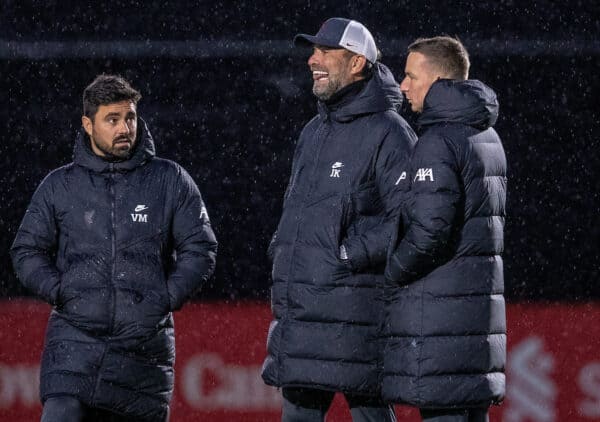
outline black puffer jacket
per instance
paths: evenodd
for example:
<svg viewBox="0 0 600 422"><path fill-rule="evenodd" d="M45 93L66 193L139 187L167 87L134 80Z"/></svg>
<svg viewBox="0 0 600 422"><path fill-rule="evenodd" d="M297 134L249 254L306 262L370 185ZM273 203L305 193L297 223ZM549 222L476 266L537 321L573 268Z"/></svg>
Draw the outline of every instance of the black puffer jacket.
<svg viewBox="0 0 600 422"><path fill-rule="evenodd" d="M378 64L374 76L357 92L349 92L331 108L319 102L319 114L307 124L300 136L295 153L289 186L285 196L282 216L271 249L273 261L272 307L274 316L268 339L268 353L262 375L267 384L278 386L304 386L329 390L377 394L381 366L380 329L383 313L382 285L386 254L395 216L408 186L405 175L409 157L416 139L414 133L396 111L402 98L398 85L388 69ZM339 260L340 244L346 245L350 261L346 264Z"/></svg>
<svg viewBox="0 0 600 422"><path fill-rule="evenodd" d="M385 279L392 281L388 286L387 329L388 342L385 351L383 387L383 396L390 401L410 404L424 408L487 406L502 399L505 391L504 371L506 348L505 304L503 296L503 265L502 260L506 189L506 158L500 139L492 127L498 117L498 105L495 93L479 81L462 81L440 80L433 84L425 98L424 109L418 123L425 129L417 144L411 163L411 191L407 209L410 223L406 234L390 258Z"/></svg>
<svg viewBox="0 0 600 422"><path fill-rule="evenodd" d="M189 175L176 163L154 157L154 144L142 121L136 149L130 160L114 163L105 162L91 151L88 138L82 133L76 141L73 163L56 170L47 176L36 191L18 232L11 251L15 268L22 283L54 306L48 325L41 369L41 396L43 401L51 396L65 394L75 396L88 405L111 410L129 416L155 421L165 418L173 388L174 335L171 311L179 309L185 301L213 272L217 245L198 189Z"/></svg>

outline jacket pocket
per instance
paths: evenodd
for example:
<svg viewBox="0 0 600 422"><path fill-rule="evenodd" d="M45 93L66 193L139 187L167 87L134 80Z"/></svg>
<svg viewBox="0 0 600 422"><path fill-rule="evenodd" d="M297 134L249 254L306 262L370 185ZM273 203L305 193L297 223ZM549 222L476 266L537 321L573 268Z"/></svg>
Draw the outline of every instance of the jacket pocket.
<svg viewBox="0 0 600 422"><path fill-rule="evenodd" d="M130 329L127 327L136 326L143 327L143 330L154 330L159 326L164 325L165 319L169 314L170 310L170 303L166 295L164 287L157 285L140 288L132 288L122 287L118 289L117 302L117 306L116 325L118 329Z"/></svg>
<svg viewBox="0 0 600 422"><path fill-rule="evenodd" d="M350 276L352 273L348 267L344 263L341 259L340 254L341 238L340 231L336 231L336 227L331 226L326 227L326 232L329 243L329 249L333 257L333 261L334 266L331 275L332 280L338 280Z"/></svg>
<svg viewBox="0 0 600 422"><path fill-rule="evenodd" d="M160 274L158 278L157 283L156 289L149 289L145 295L145 299L151 304L157 315L167 315L172 309L169 293L168 291L167 278L163 271L160 271Z"/></svg>
<svg viewBox="0 0 600 422"><path fill-rule="evenodd" d="M167 313L168 313L172 311L173 309L173 305L172 307L168 286L168 275L163 271L161 271L161 285L164 297L164 302L166 303L167 309L166 307Z"/></svg>
<svg viewBox="0 0 600 422"><path fill-rule="evenodd" d="M62 274L59 293L59 303L56 309L63 318L73 325L83 330L103 332L107 327L109 322L109 299L111 295L108 287L99 285L87 286L83 286L87 280L84 268L78 267Z"/></svg>

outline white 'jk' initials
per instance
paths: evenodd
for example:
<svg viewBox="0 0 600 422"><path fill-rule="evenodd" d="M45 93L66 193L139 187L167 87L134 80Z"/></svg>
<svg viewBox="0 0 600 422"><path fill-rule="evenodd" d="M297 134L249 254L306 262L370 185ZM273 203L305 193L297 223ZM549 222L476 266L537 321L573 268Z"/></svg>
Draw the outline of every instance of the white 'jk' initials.
<svg viewBox="0 0 600 422"><path fill-rule="evenodd" d="M331 172L330 177L335 178L339 178L342 167L344 166L342 162L336 162L332 165L331 170Z"/></svg>

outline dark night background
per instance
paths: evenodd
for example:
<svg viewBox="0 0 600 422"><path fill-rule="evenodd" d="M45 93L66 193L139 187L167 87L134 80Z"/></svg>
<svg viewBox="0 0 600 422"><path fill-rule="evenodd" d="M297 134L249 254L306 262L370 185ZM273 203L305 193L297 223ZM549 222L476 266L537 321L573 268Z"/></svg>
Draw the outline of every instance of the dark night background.
<svg viewBox="0 0 600 422"><path fill-rule="evenodd" d="M332 1L238 2L113 1L88 4L72 1L28 2L5 0L0 3L0 164L0 233L0 297L10 298L27 294L16 279L7 253L34 189L50 170L70 162L76 132L80 126L82 89L99 73L120 73L144 94L137 111L145 118L156 141L158 155L180 162L193 176L203 193L220 246L216 275L197 297L205 299L267 299L271 273L265 252L278 220L283 192L288 179L294 145L301 128L316 111L306 60L310 51L293 48L291 41L296 32L315 33L326 17L343 16L359 20L371 30L384 56L383 61L402 79L407 44L419 36L458 35L471 53L471 77L486 82L498 93L501 113L496 128L504 143L509 165L508 217L506 222L505 277L509 301L576 300L600 299L599 169L600 3L535 1L425 2L410 1L336 2ZM415 118L405 110L409 122Z"/></svg>

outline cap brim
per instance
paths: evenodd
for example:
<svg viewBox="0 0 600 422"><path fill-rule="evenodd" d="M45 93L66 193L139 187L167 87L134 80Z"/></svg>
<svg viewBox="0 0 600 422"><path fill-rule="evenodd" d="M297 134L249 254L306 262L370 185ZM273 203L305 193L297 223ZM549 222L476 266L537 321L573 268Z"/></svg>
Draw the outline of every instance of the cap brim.
<svg viewBox="0 0 600 422"><path fill-rule="evenodd" d="M294 37L293 42L295 46L305 46L320 45L328 47L337 48L344 48L339 45L338 41L329 40L306 34L299 34Z"/></svg>

